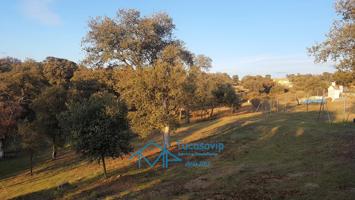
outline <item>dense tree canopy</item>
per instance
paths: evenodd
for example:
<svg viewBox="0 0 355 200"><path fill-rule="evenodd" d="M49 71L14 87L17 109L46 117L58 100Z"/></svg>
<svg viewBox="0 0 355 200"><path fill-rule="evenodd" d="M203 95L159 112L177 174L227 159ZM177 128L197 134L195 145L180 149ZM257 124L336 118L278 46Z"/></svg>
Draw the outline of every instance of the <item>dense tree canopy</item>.
<svg viewBox="0 0 355 200"><path fill-rule="evenodd" d="M71 61L64 59L52 57L47 57L43 62L43 73L45 77L46 77L50 84L55 85L61 85L67 87L71 78L73 77L74 73L78 68L77 64Z"/></svg>
<svg viewBox="0 0 355 200"><path fill-rule="evenodd" d="M2 147L8 143L8 139L16 136L17 128L17 121L24 118L31 120L35 117L34 111L30 108L30 104L47 84L46 79L42 76L40 63L30 60L22 62L16 59L10 59L6 58L10 70L0 73L0 110L1 108L0 117L0 146ZM0 153L3 154L3 149L0 147Z"/></svg>
<svg viewBox="0 0 355 200"><path fill-rule="evenodd" d="M169 129L177 123L178 116L183 108L188 112L197 107L213 107L219 104L213 99L212 90L217 87L217 83L210 84L214 76L204 73L212 66L212 60L204 55L195 56L184 47L183 43L174 37L173 32L175 26L170 17L164 13L160 13L145 17L141 16L139 11L133 10L120 10L115 18L95 18L89 24L89 31L83 42L84 49L87 53L86 62L95 66L113 68L114 89L128 105L130 111L129 116L132 123L133 129L141 135L147 135L155 130L165 131L165 139L169 134ZM197 95L197 100L191 98ZM205 90L206 86L210 89Z"/></svg>
<svg viewBox="0 0 355 200"><path fill-rule="evenodd" d="M299 74L293 75L295 74L290 74L292 75L288 75L288 78L291 82L293 86L293 90L303 91L305 92L309 95L314 95L319 94L317 95L322 95L329 86L330 82L327 78L328 77L324 77L321 75L315 75L307 74L303 75Z"/></svg>
<svg viewBox="0 0 355 200"><path fill-rule="evenodd" d="M158 57L158 55L166 46L179 42L173 39L173 31L175 27L170 17L164 13L158 13L148 17L142 17L139 11L131 9L129 10L118 10L116 18L98 17L89 22L89 26L90 30L83 41L84 48L88 55L86 59L86 62L99 67L108 66L118 66L125 65L133 68L140 67L147 65L153 64Z"/></svg>
<svg viewBox="0 0 355 200"><path fill-rule="evenodd" d="M164 140L164 145L169 145L169 136L171 129L177 125L184 116L189 123L190 114L197 111L210 112L209 116L213 117L213 109L220 106L230 106L232 111L239 107L240 100L233 85L233 79L226 73L209 73L213 60L204 55L195 55L185 48L183 41L177 40L173 33L175 26L171 18L164 13L159 13L149 16L141 16L138 10L120 10L115 18L99 17L89 21L89 31L83 41L83 47L87 54L85 61L79 65L67 59L52 57L48 57L40 62L29 60L22 61L15 58L8 58L0 59L0 141L5 140L9 135L20 138L22 149L29 153L31 160L36 151L43 147L39 141L44 141L45 145L52 144L52 157L56 158L58 149L66 143L71 145L79 152L92 160L101 160L106 174L105 157L119 157L131 151L130 141L133 132L143 137L155 131L163 132Z"/></svg>
<svg viewBox="0 0 355 200"><path fill-rule="evenodd" d="M47 88L35 99L31 105L32 110L34 110L36 114L36 119L37 131L47 136L51 139L53 151L52 152L52 158L55 159L57 154L57 146L64 144L64 138L65 138L63 130L60 128L58 118L57 120L57 115L61 112L65 111L66 109L67 93L65 89L61 86L53 86Z"/></svg>
<svg viewBox="0 0 355 200"><path fill-rule="evenodd" d="M92 68L80 67L74 74L71 80L71 87L69 90L70 101L81 101L85 99L88 99L91 95L100 91L104 91L112 93L115 93L115 83L121 79L120 77L114 77L114 71L110 68Z"/></svg>
<svg viewBox="0 0 355 200"><path fill-rule="evenodd" d="M135 123L140 130L146 130L146 133L155 129L162 129L163 127L172 125L176 116L177 110L179 108L180 100L183 94L182 86L186 78L185 63L181 55L181 48L173 45L167 47L161 54L153 67L142 69L135 71L133 77L134 85L127 85L121 93L126 100L135 108L136 112L132 113L132 119L134 125Z"/></svg>
<svg viewBox="0 0 355 200"><path fill-rule="evenodd" d="M272 88L275 84L271 77L267 76L264 77L259 75L257 76L245 76L241 81L241 85L242 85L249 90L250 94L253 96L263 93L264 94L269 94Z"/></svg>
<svg viewBox="0 0 355 200"><path fill-rule="evenodd" d="M19 135L21 138L21 145L24 150L29 154L30 160L30 173L32 177L33 171L33 160L34 154L39 152L40 150L44 145L45 141L42 135L37 131L36 126L34 122L29 122L28 120L24 120L18 123L18 131Z"/></svg>
<svg viewBox="0 0 355 200"><path fill-rule="evenodd" d="M115 157L123 155L130 150L129 140L131 136L131 131L144 136L156 131L164 132L164 140L167 145L171 128L175 127L184 116L189 123L190 114L194 111L211 109L210 116L212 116L214 108L220 106L230 106L233 110L239 106L239 99L232 85L234 81L225 73L208 73L213 61L205 55L195 55L186 49L182 41L176 39L173 33L175 26L170 17L163 13L159 13L151 16L143 17L135 10L120 10L116 18L95 18L89 24L89 31L83 41L83 46L87 56L84 63L79 65L69 60L53 57L48 57L40 62L29 60L22 61L14 58L8 58L0 59L0 127L0 142L5 141L10 136L19 137L23 143L21 147L32 157L37 150L35 140L48 141L52 146L52 157L56 158L58 149L66 143L71 144L82 154L91 158L104 160L108 156Z"/></svg>
<svg viewBox="0 0 355 200"><path fill-rule="evenodd" d="M220 105L224 105L229 106L231 107L231 111L234 112L235 107L239 107L240 102L239 98L235 92L235 90L231 84L218 84L216 88L212 91L212 93L215 99L215 102L219 104Z"/></svg>
<svg viewBox="0 0 355 200"><path fill-rule="evenodd" d="M7 57L3 58L0 58L0 73L7 72L11 71L15 66L21 64L21 61L19 59L11 57Z"/></svg>
<svg viewBox="0 0 355 200"><path fill-rule="evenodd" d="M60 119L62 128L70 133L72 139L72 143L77 151L93 160L102 160L105 176L106 176L105 156L114 158L122 156L132 150L129 142L132 137L129 128L127 117L127 110L126 105L113 95L108 93L95 93L88 99L83 101L70 104L68 109L69 110L61 114Z"/></svg>
<svg viewBox="0 0 355 200"><path fill-rule="evenodd" d="M183 117L188 124L191 116L198 113L210 120L214 115L214 108L228 106L233 113L241 104L241 96L236 91L238 87L246 91L255 106L260 106L261 96L268 100L271 95L285 92L284 88L277 84L270 76L245 76L241 81L237 75L231 77L225 73L211 73L212 59L204 55L195 55L186 48L183 42L177 39L174 34L175 25L170 17L164 13L159 13L149 16L141 16L138 10L119 10L115 18L98 17L89 21L89 30L83 41L83 48L87 54L84 62L79 65L67 59L51 57L39 62L30 59L23 61L9 57L0 59L0 145L6 144L9 137L20 138L21 144L15 144L30 154L31 161L35 153L43 148L42 144L48 145L45 141L49 141L53 147L52 156L56 158L57 148L67 144L73 147L82 155L93 160L101 160L106 175L105 157L117 158L128 153L132 150L130 142L133 135L146 136L154 132L163 132L164 145L169 145L169 135L172 128L182 122ZM320 75L289 75L288 79L294 84L292 90L305 92L310 95L320 94L334 80L345 85L354 81L353 68L353 38L349 38L353 17L348 11L349 1L339 1L338 12L342 14L343 20L334 25L328 40L310 49L317 61L326 61L329 57L337 61L339 71L333 74L327 73Z"/></svg>

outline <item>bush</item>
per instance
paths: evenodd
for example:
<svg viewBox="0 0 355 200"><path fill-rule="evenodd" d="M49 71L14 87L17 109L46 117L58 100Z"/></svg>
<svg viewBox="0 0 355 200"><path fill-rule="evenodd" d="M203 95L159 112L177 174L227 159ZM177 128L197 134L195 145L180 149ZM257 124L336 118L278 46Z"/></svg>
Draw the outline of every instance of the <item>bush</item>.
<svg viewBox="0 0 355 200"><path fill-rule="evenodd" d="M251 105L252 104L255 109L258 107L261 102L261 99L257 98L252 98L250 101Z"/></svg>

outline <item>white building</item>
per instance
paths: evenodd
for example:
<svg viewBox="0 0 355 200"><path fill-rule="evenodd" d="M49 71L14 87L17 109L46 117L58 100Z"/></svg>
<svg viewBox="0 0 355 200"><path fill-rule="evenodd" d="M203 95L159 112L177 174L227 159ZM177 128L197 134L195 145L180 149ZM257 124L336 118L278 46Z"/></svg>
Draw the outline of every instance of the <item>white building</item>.
<svg viewBox="0 0 355 200"><path fill-rule="evenodd" d="M343 86L339 85L341 86L337 86L336 83L337 82L332 82L328 89L328 97L332 99L332 101L333 101L340 98L340 97L343 92L343 88L344 90Z"/></svg>

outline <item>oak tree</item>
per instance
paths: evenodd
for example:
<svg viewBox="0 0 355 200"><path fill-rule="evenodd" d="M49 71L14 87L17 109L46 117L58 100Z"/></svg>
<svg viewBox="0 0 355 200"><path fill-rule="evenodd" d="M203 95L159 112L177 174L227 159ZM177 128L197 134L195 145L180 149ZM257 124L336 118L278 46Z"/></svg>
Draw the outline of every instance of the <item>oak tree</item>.
<svg viewBox="0 0 355 200"><path fill-rule="evenodd" d="M114 158L122 156L130 152L132 148L130 144L130 140L132 137L127 118L127 106L113 94L105 93L97 93L93 95L88 99L81 102L72 102L69 106L68 110L60 115L61 127L71 135L71 141L74 147L78 152L92 160L101 160L105 177L107 177L105 157L110 157Z"/></svg>

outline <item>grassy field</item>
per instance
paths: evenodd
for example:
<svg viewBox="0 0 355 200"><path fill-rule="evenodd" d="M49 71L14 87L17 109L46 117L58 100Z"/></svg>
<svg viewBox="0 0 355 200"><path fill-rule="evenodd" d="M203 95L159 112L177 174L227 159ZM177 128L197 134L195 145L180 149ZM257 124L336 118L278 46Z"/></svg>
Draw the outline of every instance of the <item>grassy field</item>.
<svg viewBox="0 0 355 200"><path fill-rule="evenodd" d="M109 159L107 164L109 175L108 179L103 178L101 166L95 162L91 163L81 159L68 149L61 150L58 160L51 161L48 154L44 154L37 158L33 177L25 168L29 158L23 157L5 161L0 161L0 199L157 199L292 199L335 199L348 200L355 199L355 124L342 122L342 114L332 111L329 103L330 113L334 122L329 124L324 112L319 122L316 120L318 113L319 105L310 106L307 113L303 105L292 108L287 112L272 113L268 114L243 112L208 121L199 122L183 126L176 130L172 135L172 141L181 140L185 142L224 142L225 150L218 155L207 159L212 164L208 167L187 167L182 163L171 164L167 170L158 165L152 168L145 166L137 168L135 160L130 160L126 158L113 160ZM146 155L153 157L160 152L152 148ZM161 141L160 136L156 135L144 141L153 140ZM135 144L136 149L145 143L137 140ZM172 152L177 144L173 142ZM189 157L192 162L197 158Z"/></svg>

